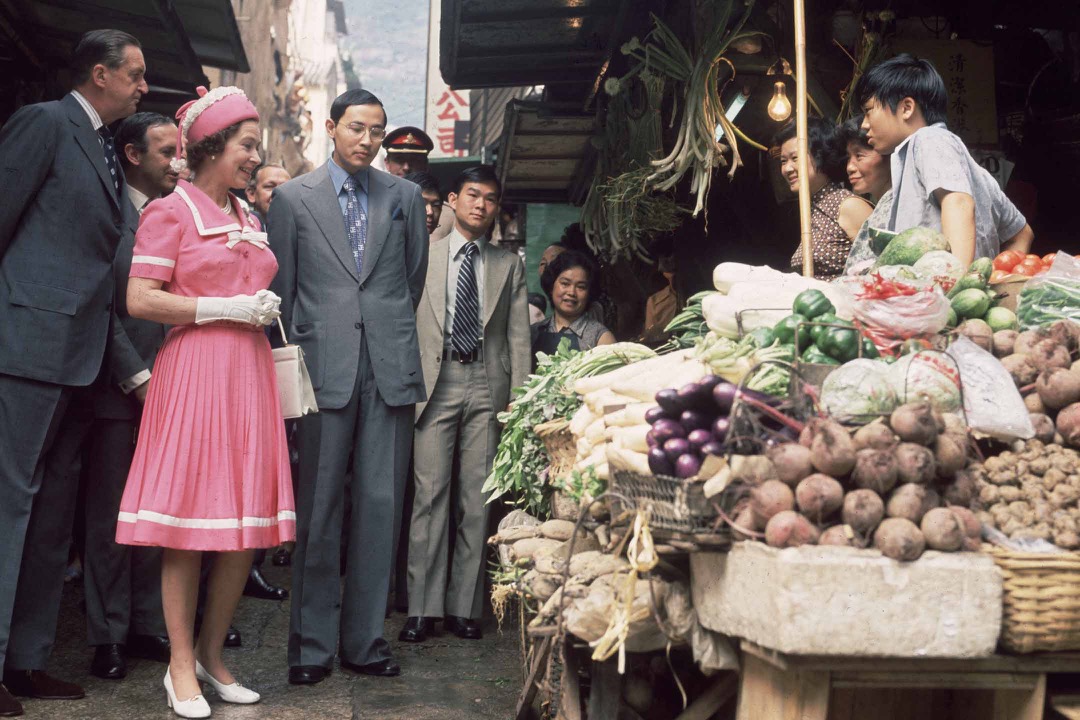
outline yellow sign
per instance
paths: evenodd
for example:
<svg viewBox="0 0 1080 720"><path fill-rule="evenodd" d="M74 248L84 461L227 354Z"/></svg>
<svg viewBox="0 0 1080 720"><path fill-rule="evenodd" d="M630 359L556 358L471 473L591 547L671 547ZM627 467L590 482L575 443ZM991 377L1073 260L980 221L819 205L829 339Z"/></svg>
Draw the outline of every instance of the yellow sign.
<svg viewBox="0 0 1080 720"><path fill-rule="evenodd" d="M897 40L896 51L905 51L931 61L944 80L948 96L948 128L960 136L969 147L980 146L985 147L996 146L998 142L998 125L996 107L993 48L962 40Z"/></svg>

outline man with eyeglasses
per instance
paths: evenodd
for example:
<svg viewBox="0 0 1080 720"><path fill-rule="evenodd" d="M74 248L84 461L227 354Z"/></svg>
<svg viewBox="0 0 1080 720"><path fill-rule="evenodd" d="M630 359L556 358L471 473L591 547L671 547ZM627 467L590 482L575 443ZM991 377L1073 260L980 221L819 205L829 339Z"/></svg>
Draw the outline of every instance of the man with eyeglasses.
<svg viewBox="0 0 1080 720"><path fill-rule="evenodd" d="M297 541L293 556L292 609L288 649L290 683L315 684L327 677L340 642L342 667L365 674L388 677L401 673L383 636L383 624L403 501L415 404L426 399L414 316L427 274L428 240L424 201L417 185L370 167L385 136L386 116L380 100L366 90L349 90L334 100L326 127L334 149L325 166L276 188L269 210L270 241L280 264L272 289L282 297L281 313L290 341L303 347L320 411L298 420L300 462L297 498ZM339 567L346 475L351 472L351 514L344 591L340 587Z"/></svg>

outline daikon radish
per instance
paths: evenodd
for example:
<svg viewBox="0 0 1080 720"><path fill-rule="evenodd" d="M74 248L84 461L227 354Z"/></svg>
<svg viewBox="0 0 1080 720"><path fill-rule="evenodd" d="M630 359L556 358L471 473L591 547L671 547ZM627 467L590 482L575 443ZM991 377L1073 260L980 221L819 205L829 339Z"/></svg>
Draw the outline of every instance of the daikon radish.
<svg viewBox="0 0 1080 720"><path fill-rule="evenodd" d="M649 401L654 399L657 392L667 388L679 388L686 384L699 380L707 374L707 367L697 360L690 360L682 363L674 369L663 369L637 377L633 380L618 384L613 388L614 392L632 397L639 401Z"/></svg>
<svg viewBox="0 0 1080 720"><path fill-rule="evenodd" d="M588 457L591 453L594 447L594 443L590 442L587 438L583 437L577 441L576 446L577 453L581 457Z"/></svg>
<svg viewBox="0 0 1080 720"><path fill-rule="evenodd" d="M613 469L621 469L630 471L644 475L652 475L648 462L648 457L645 453L637 452L609 446L606 454L609 467Z"/></svg>
<svg viewBox="0 0 1080 720"><path fill-rule="evenodd" d="M629 405L622 409L605 415L604 420L605 424L609 427L628 427L645 424L646 423L645 416L648 410L656 406L656 402L643 402Z"/></svg>
<svg viewBox="0 0 1080 720"><path fill-rule="evenodd" d="M610 468L609 463L606 462L594 467L594 471L597 478L606 481L610 480Z"/></svg>
<svg viewBox="0 0 1080 720"><path fill-rule="evenodd" d="M574 415L570 422L569 429L572 434L577 437L583 436L587 427L597 418L596 414L592 410L587 404L583 404Z"/></svg>
<svg viewBox="0 0 1080 720"><path fill-rule="evenodd" d="M604 389L610 389L616 384L636 377L643 372L650 372L655 368L661 368L678 364L692 356L693 348L688 348L683 350L632 363L607 373L579 379L574 384L574 390L577 394L585 396L586 402L591 393Z"/></svg>
<svg viewBox="0 0 1080 720"><path fill-rule="evenodd" d="M605 434L606 426L602 418L598 418L586 428L585 439L594 445L605 441Z"/></svg>
<svg viewBox="0 0 1080 720"><path fill-rule="evenodd" d="M584 401L597 416L602 415L606 407L613 406L623 406L637 402L637 399L616 393L607 387L584 396Z"/></svg>
<svg viewBox="0 0 1080 720"><path fill-rule="evenodd" d="M757 282L779 279L784 274L767 266L754 266L733 262L725 262L715 266L712 277L714 286L721 293L728 293L733 284L750 281Z"/></svg>
<svg viewBox="0 0 1080 720"><path fill-rule="evenodd" d="M651 430L651 426L647 424L643 424L631 427L624 427L614 428L614 440L618 442L622 448L641 453L647 453L649 448L646 439L647 433Z"/></svg>

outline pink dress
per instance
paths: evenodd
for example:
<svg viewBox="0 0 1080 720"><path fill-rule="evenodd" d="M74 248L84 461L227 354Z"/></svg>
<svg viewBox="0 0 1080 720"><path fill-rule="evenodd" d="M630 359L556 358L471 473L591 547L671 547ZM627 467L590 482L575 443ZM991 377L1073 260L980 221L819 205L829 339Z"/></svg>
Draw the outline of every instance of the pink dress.
<svg viewBox="0 0 1080 720"><path fill-rule="evenodd" d="M116 536L117 543L194 550L230 551L270 547L295 538L295 515L286 442L271 351L264 329L214 323L172 327L156 359L145 403L136 450L121 503ZM180 181L173 194L150 204L140 218L130 276L164 281L163 289L176 295L226 297L267 289L279 266L257 225L240 224L233 218L245 216L235 198L233 215L226 215L207 195L189 183Z"/></svg>

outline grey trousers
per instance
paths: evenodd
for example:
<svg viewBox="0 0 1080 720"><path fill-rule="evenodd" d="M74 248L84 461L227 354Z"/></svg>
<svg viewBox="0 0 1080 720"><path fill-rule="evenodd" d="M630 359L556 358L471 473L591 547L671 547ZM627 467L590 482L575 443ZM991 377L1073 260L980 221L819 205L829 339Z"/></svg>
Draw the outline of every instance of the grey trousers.
<svg viewBox="0 0 1080 720"><path fill-rule="evenodd" d="M53 645L74 517L80 463L78 454L92 419L89 392L86 388L72 388L0 374L0 666L13 670L45 669Z"/></svg>
<svg viewBox="0 0 1080 720"><path fill-rule="evenodd" d="M292 558L292 604L288 651L288 664L331 667L340 640L342 660L355 664L373 663L390 658L389 646L383 637L384 618L399 529L415 405L393 407L386 405L377 390L365 342L362 346L356 384L349 403L341 409L324 409L299 420L299 479L297 495L297 539ZM342 590L339 565L346 475L351 471L352 478L347 567Z"/></svg>
<svg viewBox="0 0 1080 720"><path fill-rule="evenodd" d="M412 513L408 560L409 569L408 590L410 616L440 617L446 614L467 618L480 618L483 609L484 564L489 507L481 490L492 465L499 437L499 430L487 383L486 371L482 362L463 364L448 359L443 365L428 405L416 426L414 443L415 491ZM455 512L456 530L453 558L449 557L450 511ZM458 483L452 484L454 449L459 453Z"/></svg>
<svg viewBox="0 0 1080 720"><path fill-rule="evenodd" d="M164 636L166 632L163 616L161 593L161 548L119 545L115 541L118 512L135 447L136 420L96 419L91 428L83 456L85 464L82 476L85 489L85 545L84 570L88 644L93 645L125 643L128 634Z"/></svg>

